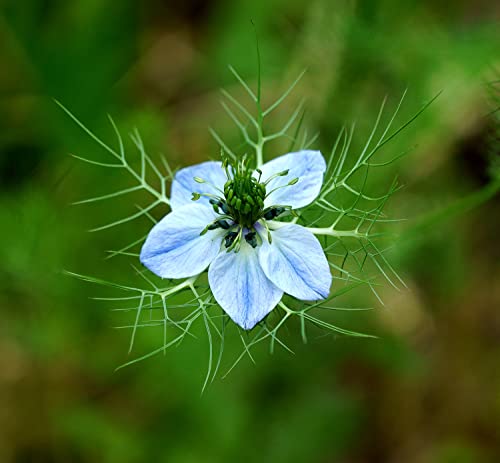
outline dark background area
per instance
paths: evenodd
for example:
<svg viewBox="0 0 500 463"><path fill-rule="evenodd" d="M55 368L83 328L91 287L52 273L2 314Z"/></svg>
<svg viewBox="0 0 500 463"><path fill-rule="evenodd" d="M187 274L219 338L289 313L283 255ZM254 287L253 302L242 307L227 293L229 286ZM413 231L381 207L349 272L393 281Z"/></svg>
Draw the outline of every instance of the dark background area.
<svg viewBox="0 0 500 463"><path fill-rule="evenodd" d="M498 240L500 208L494 138L498 125L488 82L498 81L499 9L494 1L412 1L244 0L220 1L3 0L0 6L0 400L0 462L194 462L205 461L473 463L500 462L500 251ZM317 147L328 151L342 126L357 120L354 146L363 146L384 95L392 108L408 87L401 118L412 113L442 89L441 97L388 149L395 154L414 146L412 152L374 181L386 188L397 171L404 188L389 201L391 215L409 220L393 227L401 233L390 259L406 281L408 289L381 288L383 307L365 290L347 295L350 305L369 304L376 310L338 314L338 324L379 335L376 340L316 335L304 346L296 329L289 332L295 356L279 349L271 356L264 347L256 353L256 366L246 358L224 379L218 379L200 396L207 360L207 340L191 338L166 354L114 372L127 358L128 332L113 329L118 316L92 297L109 293L62 274L65 269L125 283L132 269L122 258L105 260L105 251L125 245L150 229L147 219L108 232L92 233L85 231L127 213L134 198L72 207L73 202L126 184L119 173L79 163L69 153L105 160L105 154L52 102L56 98L107 141L115 143L105 114L110 113L125 134L137 126L152 157L164 153L174 167L196 163L219 154L207 128L212 125L236 143L237 135L219 104L221 86L241 100L244 95L226 66L230 63L255 87L257 72L254 31L250 19L255 22L261 46L264 99L272 102L304 68L308 69L293 98L275 117L279 123L300 98L307 98L307 125L321 131ZM141 331L139 350L157 347L159 332Z"/></svg>

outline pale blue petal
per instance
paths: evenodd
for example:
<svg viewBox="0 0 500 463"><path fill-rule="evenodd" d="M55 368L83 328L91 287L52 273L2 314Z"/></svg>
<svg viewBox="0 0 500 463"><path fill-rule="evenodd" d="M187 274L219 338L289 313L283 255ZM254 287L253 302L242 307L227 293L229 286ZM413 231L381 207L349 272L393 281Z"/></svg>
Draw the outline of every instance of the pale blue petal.
<svg viewBox="0 0 500 463"><path fill-rule="evenodd" d="M154 273L163 278L183 278L196 275L204 271L215 258L219 252L224 233L221 229L210 231L200 237L200 232L217 217L211 206L195 203L190 204L179 208L167 215L152 228L141 250L140 259L143 264Z"/></svg>
<svg viewBox="0 0 500 463"><path fill-rule="evenodd" d="M278 287L285 292L301 300L316 300L328 297L332 279L329 265L323 250L318 240L313 234L303 227L295 224L289 224L271 232L272 240L271 245L265 238L259 249L259 262L266 276Z"/></svg>
<svg viewBox="0 0 500 463"><path fill-rule="evenodd" d="M278 303L284 293L279 289L266 277L259 264L256 250L245 242L243 242L239 253L222 251L210 266L208 274L210 287L217 302L233 321L246 330L251 329L269 313Z"/></svg>
<svg viewBox="0 0 500 463"><path fill-rule="evenodd" d="M262 173L262 181L265 181L273 175L289 169L288 175L271 180L266 189L268 193L279 186L284 186L268 196L265 201L265 206L280 205L287 205L295 209L303 207L311 203L318 195L322 185L324 173L326 169L326 163L323 156L320 151L303 150L298 152L289 153L274 159L266 163L261 167ZM289 182L297 177L299 180L295 185L285 186Z"/></svg>
<svg viewBox="0 0 500 463"><path fill-rule="evenodd" d="M172 210L192 203L192 192L215 194L213 195L221 196L221 192L216 189L218 188L223 191L224 185L227 180L226 174L222 168L221 162L212 161L209 161L187 167L179 170L176 174L172 183L170 201ZM198 202L207 204L210 199L206 197L201 197ZM205 180L210 183L199 183L194 180L194 176Z"/></svg>

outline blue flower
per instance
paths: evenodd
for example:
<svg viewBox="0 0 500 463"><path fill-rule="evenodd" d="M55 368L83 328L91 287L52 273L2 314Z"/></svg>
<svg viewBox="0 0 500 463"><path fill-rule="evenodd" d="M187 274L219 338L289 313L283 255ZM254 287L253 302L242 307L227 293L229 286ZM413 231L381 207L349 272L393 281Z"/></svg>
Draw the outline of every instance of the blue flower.
<svg viewBox="0 0 500 463"><path fill-rule="evenodd" d="M252 328L276 306L285 293L301 300L318 300L328 297L332 279L327 259L317 238L307 228L291 223L274 220L292 210L301 208L311 203L319 195L326 167L325 160L320 152L304 150L281 156L254 170L249 168L244 161L233 167L227 162L206 162L179 170L173 180L170 199L172 211L154 226L141 249L140 260L149 269L160 277L175 279L191 277L201 273L208 268L208 279L214 298L235 323L248 330Z"/></svg>

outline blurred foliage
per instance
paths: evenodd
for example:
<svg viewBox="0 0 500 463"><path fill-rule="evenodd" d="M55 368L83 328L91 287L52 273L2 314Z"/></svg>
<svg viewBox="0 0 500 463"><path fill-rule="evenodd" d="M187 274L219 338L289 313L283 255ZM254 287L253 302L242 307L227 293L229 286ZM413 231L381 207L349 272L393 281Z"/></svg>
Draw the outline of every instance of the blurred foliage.
<svg viewBox="0 0 500 463"><path fill-rule="evenodd" d="M3 0L0 6L0 238L0 458L2 462L106 462L289 461L485 463L500 461L500 374L500 290L498 130L498 4L484 0L450 2L378 0L365 1L293 0L172 1L50 0ZM68 153L99 155L96 148L51 100L56 97L105 139L112 139L105 115L111 112L124 132L137 126L152 156L163 152L175 166L187 165L218 154L207 126L215 126L233 143L240 143L218 103L220 86L239 94L225 65L232 64L254 85L257 72L251 18L256 23L262 48L264 98L271 100L305 68L309 70L299 86L297 98L306 98L310 131L320 130L319 148L328 151L342 125L357 121L354 145L363 143L385 94L395 103L405 88L410 89L403 110L409 114L440 90L444 93L392 147L392 155L414 146L413 151L392 168L406 186L390 200L390 215L410 219L399 227L400 239L390 254L410 289L382 288L384 306L377 305L368 293L349 297L350 305L376 305L374 311L335 313L338 323L380 335L378 340L325 337L318 331L305 347L296 336L293 356L279 349L271 356L262 352L256 365L243 361L226 379L215 381L200 398L208 347L195 338L168 354L113 373L116 366L126 360L128 333L112 329L117 315L91 299L96 289L61 274L64 268L126 283L129 271L120 258L105 260L106 253L148 232L148 220L117 231L89 234L87 230L129 211L127 200L111 204L70 206L70 202L123 185L121 175L77 163ZM137 339L144 348L156 346L161 333L147 331ZM291 106L277 113L278 124ZM388 178L378 179L384 188Z"/></svg>

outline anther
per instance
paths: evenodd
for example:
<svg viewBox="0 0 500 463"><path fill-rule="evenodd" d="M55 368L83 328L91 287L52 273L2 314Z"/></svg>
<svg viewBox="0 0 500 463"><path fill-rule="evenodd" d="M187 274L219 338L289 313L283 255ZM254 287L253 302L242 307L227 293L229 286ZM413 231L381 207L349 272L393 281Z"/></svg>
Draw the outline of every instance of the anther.
<svg viewBox="0 0 500 463"><path fill-rule="evenodd" d="M248 232L245 236L245 238L246 242L252 246L254 248L256 248L258 244L257 241L256 232L254 231L250 232Z"/></svg>
<svg viewBox="0 0 500 463"><path fill-rule="evenodd" d="M224 214L228 214L229 213L229 209L226 203L227 202L221 202L220 206L221 208L224 213Z"/></svg>
<svg viewBox="0 0 500 463"><path fill-rule="evenodd" d="M282 171L275 174L268 178L264 184L262 185L266 185L274 179L278 177L287 176L289 173L289 169Z"/></svg>
<svg viewBox="0 0 500 463"><path fill-rule="evenodd" d="M215 200L210 198L209 203L212 205L214 212L219 213L220 201Z"/></svg>
<svg viewBox="0 0 500 463"><path fill-rule="evenodd" d="M238 235L238 232L230 231L232 232L227 233L225 237L225 247L228 248L233 244L235 240Z"/></svg>
<svg viewBox="0 0 500 463"><path fill-rule="evenodd" d="M217 226L221 228L226 230L230 228L231 226L227 221L222 219L223 220L219 220L216 222Z"/></svg>
<svg viewBox="0 0 500 463"><path fill-rule="evenodd" d="M271 208L264 213L264 218L267 220L272 220L282 214L286 209L285 207L277 206L279 207L275 207Z"/></svg>

